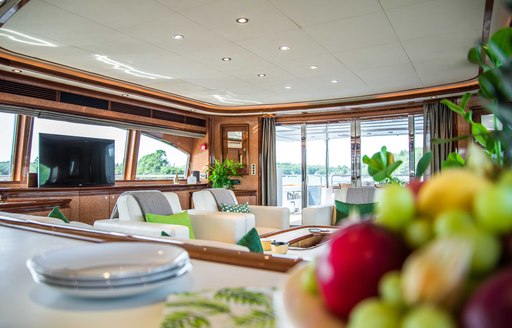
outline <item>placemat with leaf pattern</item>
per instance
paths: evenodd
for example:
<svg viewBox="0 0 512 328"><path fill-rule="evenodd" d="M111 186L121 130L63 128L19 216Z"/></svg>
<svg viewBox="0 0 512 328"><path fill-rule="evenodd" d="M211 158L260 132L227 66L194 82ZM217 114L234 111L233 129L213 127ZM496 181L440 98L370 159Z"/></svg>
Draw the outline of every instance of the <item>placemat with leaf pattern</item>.
<svg viewBox="0 0 512 328"><path fill-rule="evenodd" d="M225 288L218 290L212 290L174 294L168 296L164 312L164 317L160 328L183 328L192 327L196 328L205 327L221 327L225 328L234 327L275 327L275 318L272 301L274 288Z"/></svg>

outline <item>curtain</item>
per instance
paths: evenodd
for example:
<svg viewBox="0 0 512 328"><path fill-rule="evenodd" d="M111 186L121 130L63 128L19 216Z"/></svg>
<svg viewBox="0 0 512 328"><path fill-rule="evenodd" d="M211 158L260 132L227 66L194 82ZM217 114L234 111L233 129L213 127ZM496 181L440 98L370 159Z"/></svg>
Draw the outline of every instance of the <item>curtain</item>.
<svg viewBox="0 0 512 328"><path fill-rule="evenodd" d="M448 142L445 140L452 140L455 136L455 124L456 120L454 114L446 105L437 102L424 105L424 152L431 151L432 153L432 160L430 168L430 173L433 174L441 170L442 162L447 159L448 154L455 151L455 146L453 142Z"/></svg>
<svg viewBox="0 0 512 328"><path fill-rule="evenodd" d="M262 152L261 171L262 201L262 205L277 206L277 176L276 153L276 140L275 117L264 117L262 120Z"/></svg>

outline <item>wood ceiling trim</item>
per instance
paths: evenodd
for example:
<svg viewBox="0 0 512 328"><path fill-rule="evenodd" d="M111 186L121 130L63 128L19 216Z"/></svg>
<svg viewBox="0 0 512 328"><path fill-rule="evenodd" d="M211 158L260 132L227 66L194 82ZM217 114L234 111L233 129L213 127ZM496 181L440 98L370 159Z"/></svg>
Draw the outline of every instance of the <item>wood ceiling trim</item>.
<svg viewBox="0 0 512 328"><path fill-rule="evenodd" d="M346 99L334 99L311 102L299 102L263 105L235 106L222 106L196 101L159 91L92 74L53 64L8 53L4 49L0 54L0 60L8 61L8 66L63 78L71 81L90 84L102 87L122 93L127 93L169 102L171 106L176 105L206 112L211 115L241 115L256 115L267 112L278 113L284 111L299 111L325 108L326 111L335 107L349 107L420 98L467 92L478 89L478 82L474 79L452 84L390 93L371 95Z"/></svg>
<svg viewBox="0 0 512 328"><path fill-rule="evenodd" d="M143 124L156 127L164 127L180 131L206 134L206 127L197 126L157 119L116 112L77 105L46 100L0 92L0 103L16 106L33 108L83 116L116 121L126 122L136 124Z"/></svg>

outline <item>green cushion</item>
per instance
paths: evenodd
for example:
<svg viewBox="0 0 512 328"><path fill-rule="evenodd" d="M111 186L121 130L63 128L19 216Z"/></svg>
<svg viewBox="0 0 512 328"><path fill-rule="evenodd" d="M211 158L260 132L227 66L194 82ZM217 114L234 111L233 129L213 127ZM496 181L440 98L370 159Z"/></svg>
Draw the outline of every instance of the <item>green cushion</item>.
<svg viewBox="0 0 512 328"><path fill-rule="evenodd" d="M185 226L189 228L189 239L195 239L195 235L192 226L188 213L185 211L177 214L165 215L160 215L148 213L145 217L147 222L154 223L159 223L179 225Z"/></svg>
<svg viewBox="0 0 512 328"><path fill-rule="evenodd" d="M56 205L48 215L48 217L56 218L61 220L65 222L65 223L69 223L69 221L67 218L61 211Z"/></svg>
<svg viewBox="0 0 512 328"><path fill-rule="evenodd" d="M352 204L346 203L336 200L335 199L336 215L336 225L340 221L348 217L351 211L355 210L359 213L361 217L365 217L371 215L373 212L375 207L375 203L356 204Z"/></svg>
<svg viewBox="0 0 512 328"><path fill-rule="evenodd" d="M258 233L256 229L254 228L253 228L243 236L237 243L239 245L245 246L249 248L250 252L254 252L263 253L263 249L262 247L260 238Z"/></svg>
<svg viewBox="0 0 512 328"><path fill-rule="evenodd" d="M224 212L244 213L249 213L249 206L247 202L246 203L230 205L222 203L221 204L221 211Z"/></svg>

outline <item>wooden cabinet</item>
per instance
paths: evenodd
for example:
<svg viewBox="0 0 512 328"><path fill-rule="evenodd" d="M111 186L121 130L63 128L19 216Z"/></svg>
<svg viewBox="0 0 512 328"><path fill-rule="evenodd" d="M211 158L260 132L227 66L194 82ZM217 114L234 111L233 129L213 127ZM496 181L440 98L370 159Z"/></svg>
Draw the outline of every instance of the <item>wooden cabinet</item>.
<svg viewBox="0 0 512 328"><path fill-rule="evenodd" d="M101 219L108 219L110 215L110 204L109 200L110 196L108 189L107 191L84 192L80 192L79 202L79 206L80 216L79 214L80 221L89 224L94 224L94 221Z"/></svg>
<svg viewBox="0 0 512 328"><path fill-rule="evenodd" d="M60 199L61 200L66 199L68 205L64 208L63 212L70 220L93 224L96 220L109 218L113 208L118 198L123 192L133 190L153 190L170 191L175 192L178 196L183 209L190 209L191 196L194 191L200 190L206 188L207 184L183 185L159 184L146 184L136 185L127 185L107 187L58 188L0 188L0 195L2 200L7 201L6 203L27 201L32 202L39 202L46 205L44 208L38 207L28 211L23 211L23 213L46 216L50 212L51 208L46 206L50 200ZM18 205L18 213L21 207Z"/></svg>
<svg viewBox="0 0 512 328"><path fill-rule="evenodd" d="M243 203L248 202L249 205L257 205L257 194L256 190L235 190L237 189L233 190L233 191L237 199L238 203Z"/></svg>

